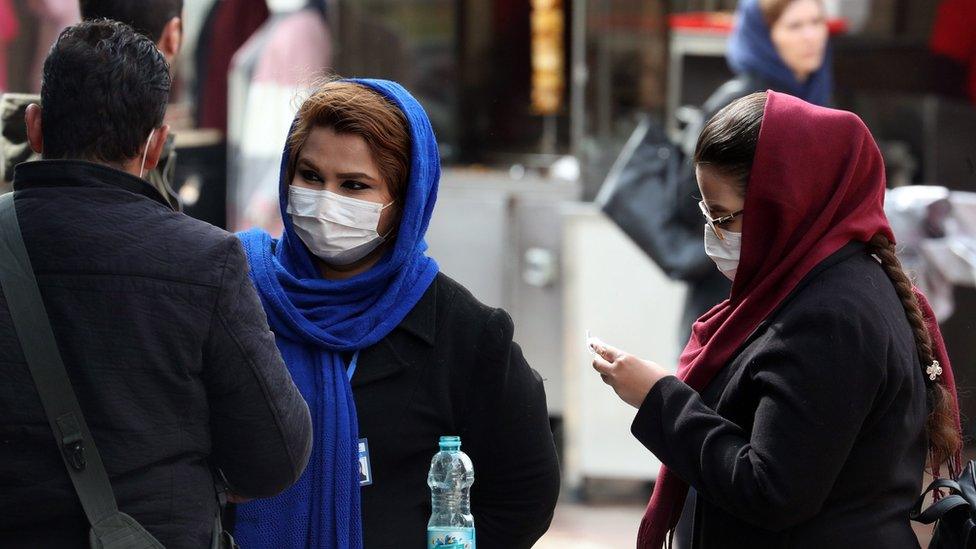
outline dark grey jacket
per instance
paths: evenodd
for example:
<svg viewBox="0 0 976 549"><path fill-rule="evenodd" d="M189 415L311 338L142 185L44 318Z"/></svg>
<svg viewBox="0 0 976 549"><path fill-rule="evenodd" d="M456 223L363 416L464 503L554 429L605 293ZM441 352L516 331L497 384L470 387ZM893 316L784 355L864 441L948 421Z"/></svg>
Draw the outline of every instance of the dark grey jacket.
<svg viewBox="0 0 976 549"><path fill-rule="evenodd" d="M104 166L78 161L38 161L18 165L14 181L15 203L25 241L64 362L108 472L121 510L135 517L168 548L207 546L217 505L211 467L221 468L236 493L250 498L274 495L292 484L303 471L310 451L311 425L308 410L284 366L249 278L241 246L233 235L173 211L154 188L141 179ZM87 524L58 452L0 293L0 547L87 547Z"/></svg>
<svg viewBox="0 0 976 549"><path fill-rule="evenodd" d="M862 244L850 244L817 267L700 395L673 376L657 382L642 405L632 427L633 435L698 492L692 548L896 548L919 547L909 521L909 510L920 490L927 445L925 426L927 408L925 383L911 330L896 292L878 262L867 254Z"/></svg>

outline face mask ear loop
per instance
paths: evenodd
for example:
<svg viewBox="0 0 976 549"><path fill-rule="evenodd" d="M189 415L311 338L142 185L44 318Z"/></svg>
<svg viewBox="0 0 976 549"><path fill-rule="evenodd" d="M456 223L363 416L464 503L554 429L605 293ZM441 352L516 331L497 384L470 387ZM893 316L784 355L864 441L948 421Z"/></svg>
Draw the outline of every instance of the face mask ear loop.
<svg viewBox="0 0 976 549"><path fill-rule="evenodd" d="M155 127L151 131L147 140L142 159L140 170L139 178L142 178L144 174L144 170L148 154L148 150L150 146L155 130Z"/></svg>
<svg viewBox="0 0 976 549"><path fill-rule="evenodd" d="M394 226L388 231L386 235L380 235L383 241L387 241L390 236L396 232L397 228L398 227ZM384 206L381 210L382 211L386 209L396 203L396 200L395 200Z"/></svg>
<svg viewBox="0 0 976 549"><path fill-rule="evenodd" d="M396 231L396 227L392 227L387 233L388 234L379 236L385 241ZM391 202L383 206L380 211L382 212L397 202L395 199Z"/></svg>

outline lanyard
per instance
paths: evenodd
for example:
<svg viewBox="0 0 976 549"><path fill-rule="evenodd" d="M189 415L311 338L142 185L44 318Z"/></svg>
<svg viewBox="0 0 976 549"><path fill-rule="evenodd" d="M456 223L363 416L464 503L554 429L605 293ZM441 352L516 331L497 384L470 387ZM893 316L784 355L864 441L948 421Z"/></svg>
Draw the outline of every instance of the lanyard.
<svg viewBox="0 0 976 549"><path fill-rule="evenodd" d="M352 379L358 364L358 360L360 352L357 350L354 354L347 368L347 374L350 381Z"/></svg>

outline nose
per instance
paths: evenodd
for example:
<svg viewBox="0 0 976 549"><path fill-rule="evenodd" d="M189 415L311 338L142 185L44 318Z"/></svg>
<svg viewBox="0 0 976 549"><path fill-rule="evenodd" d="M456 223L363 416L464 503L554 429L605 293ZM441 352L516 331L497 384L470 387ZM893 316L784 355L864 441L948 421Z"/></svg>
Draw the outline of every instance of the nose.
<svg viewBox="0 0 976 549"><path fill-rule="evenodd" d="M330 177L326 179L326 180L323 186L324 190L334 193L339 194L341 193L341 182L334 178Z"/></svg>
<svg viewBox="0 0 976 549"><path fill-rule="evenodd" d="M824 25L821 23L813 23L804 26L802 35L805 41L812 45L815 44L819 45L822 40L825 33L824 30Z"/></svg>

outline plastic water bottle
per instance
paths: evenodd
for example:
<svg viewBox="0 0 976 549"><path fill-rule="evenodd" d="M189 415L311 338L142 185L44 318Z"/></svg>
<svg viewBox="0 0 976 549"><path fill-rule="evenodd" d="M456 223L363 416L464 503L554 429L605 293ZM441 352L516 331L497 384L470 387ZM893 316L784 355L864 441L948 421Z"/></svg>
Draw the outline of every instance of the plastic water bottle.
<svg viewBox="0 0 976 549"><path fill-rule="evenodd" d="M441 436L439 443L440 451L433 457L428 479L432 497L432 512L428 525L428 549L475 549L475 534L474 521L470 507L470 490L474 480L474 470L470 458L460 450L460 438L455 436Z"/></svg>

